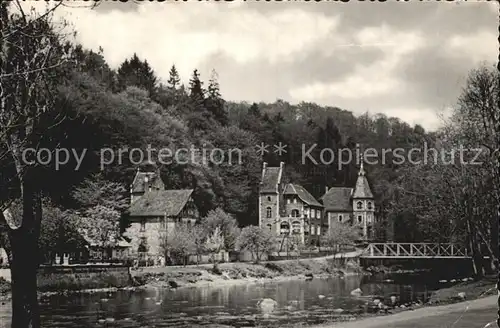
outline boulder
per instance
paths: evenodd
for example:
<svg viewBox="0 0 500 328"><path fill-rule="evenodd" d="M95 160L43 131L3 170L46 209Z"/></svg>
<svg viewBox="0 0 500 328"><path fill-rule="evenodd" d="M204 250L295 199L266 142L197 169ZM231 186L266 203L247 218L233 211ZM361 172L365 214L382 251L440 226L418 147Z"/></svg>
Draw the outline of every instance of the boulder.
<svg viewBox="0 0 500 328"><path fill-rule="evenodd" d="M363 293L361 289L359 288L356 289L350 292L352 293L349 293L353 296L361 296Z"/></svg>
<svg viewBox="0 0 500 328"><path fill-rule="evenodd" d="M172 288L177 288L179 287L178 283L172 280L169 280L168 283L169 287Z"/></svg>
<svg viewBox="0 0 500 328"><path fill-rule="evenodd" d="M463 300L467 299L466 298L466 293L464 292L459 292L458 295L459 298Z"/></svg>
<svg viewBox="0 0 500 328"><path fill-rule="evenodd" d="M264 298L257 303L257 307L264 313L270 313L274 311L277 307L278 303L274 300L269 298Z"/></svg>

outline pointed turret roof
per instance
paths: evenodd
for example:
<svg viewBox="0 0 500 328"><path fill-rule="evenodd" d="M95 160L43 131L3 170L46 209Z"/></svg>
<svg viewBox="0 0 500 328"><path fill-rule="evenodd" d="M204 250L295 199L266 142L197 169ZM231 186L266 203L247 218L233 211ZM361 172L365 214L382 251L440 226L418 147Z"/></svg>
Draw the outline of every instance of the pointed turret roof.
<svg viewBox="0 0 500 328"><path fill-rule="evenodd" d="M354 198L373 198L373 195L370 188L363 165L363 159L361 159L361 164L354 192L353 197Z"/></svg>

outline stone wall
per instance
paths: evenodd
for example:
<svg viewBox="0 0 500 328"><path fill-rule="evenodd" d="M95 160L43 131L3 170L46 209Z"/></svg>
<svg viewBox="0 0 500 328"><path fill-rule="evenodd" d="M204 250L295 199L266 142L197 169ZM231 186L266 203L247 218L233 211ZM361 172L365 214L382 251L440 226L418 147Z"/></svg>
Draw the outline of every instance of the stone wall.
<svg viewBox="0 0 500 328"><path fill-rule="evenodd" d="M75 265L61 266L43 266L39 268L37 276L37 283L40 291L49 291L72 290L118 287L123 287L131 285L131 282L128 267L123 265Z"/></svg>

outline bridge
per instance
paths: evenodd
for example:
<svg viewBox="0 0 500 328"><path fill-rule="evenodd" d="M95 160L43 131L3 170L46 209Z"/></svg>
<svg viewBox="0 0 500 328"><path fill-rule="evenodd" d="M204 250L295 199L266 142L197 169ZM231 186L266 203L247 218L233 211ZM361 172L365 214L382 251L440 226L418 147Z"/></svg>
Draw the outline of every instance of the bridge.
<svg viewBox="0 0 500 328"><path fill-rule="evenodd" d="M459 244L445 243L437 244L439 243L370 243L367 247L361 254L360 258L369 259L441 259L462 259L471 257L465 247Z"/></svg>

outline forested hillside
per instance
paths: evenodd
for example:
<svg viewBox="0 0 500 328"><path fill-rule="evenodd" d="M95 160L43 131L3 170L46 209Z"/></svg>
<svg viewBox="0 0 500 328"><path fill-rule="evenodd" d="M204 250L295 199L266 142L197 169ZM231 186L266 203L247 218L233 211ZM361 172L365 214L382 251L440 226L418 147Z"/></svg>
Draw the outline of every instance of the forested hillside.
<svg viewBox="0 0 500 328"><path fill-rule="evenodd" d="M77 47L72 53L74 60L66 73L66 79L58 85L57 115L64 115L65 119L49 130L46 143L56 143L58 147L78 150L87 149L82 165L75 171L76 162L64 165L57 171L46 168L46 193L59 204L68 204L68 189L81 182L92 173L100 172L100 152L103 147L115 150L138 148L146 151L149 144L152 149L168 148L172 150L192 146L202 148L239 149L243 152L242 165L188 163L184 165L157 163L167 188L194 188L196 200L203 214L219 206L236 216L241 225L256 223L256 197L262 160L276 166L283 160L286 164L286 178L303 185L317 197L321 196L327 186L353 186L359 165L355 158L348 164L339 169L337 160L328 165L319 163L319 153L322 148L330 148L336 151L343 148L403 148L420 147L425 140L432 142L433 136L417 125L413 127L397 118L367 114L357 117L351 112L334 107L324 107L311 103L290 104L281 100L271 103L238 103L225 101L217 81L217 73L203 79L194 67L190 81L181 81L174 63L167 81L163 84L146 60L134 56L124 61L116 71L109 67L103 55ZM390 196L388 189L398 175L398 166L388 165L367 166L369 178L381 203ZM129 154L125 153L120 164L118 160L104 166L103 175L109 180L129 185L137 167L128 161ZM302 162L303 147L308 148L317 145L311 153L318 163ZM270 146L262 159L254 147L263 142ZM280 156L274 152L273 144L287 144L286 152Z"/></svg>
<svg viewBox="0 0 500 328"><path fill-rule="evenodd" d="M393 219L398 229L395 238L401 240L448 239L452 233L451 222L463 214L454 213L450 219L450 209L457 210L458 199L441 200L446 203L432 204L438 199L453 195L454 189L442 190L439 196L423 194L428 191L449 186L441 180L444 176L435 165L417 165L413 163L393 161L392 153L386 153L384 164L380 155L384 149L438 147L445 150L458 145L459 139L464 138L471 144L470 129L463 121L481 127L478 120L469 120L466 115L481 115L472 113L474 106L465 109L464 100L457 100L457 108L451 120L445 123L446 128L436 132L426 132L421 125L411 126L400 119L379 114L357 116L348 110L309 103L291 104L281 100L271 103L251 103L225 101L215 70L211 76L202 77L194 67L190 81L182 81L173 62L169 77L163 81L145 59L134 55L122 63L116 71L109 67L102 52L97 53L83 48L66 45L70 59L59 73L61 78L55 84L54 110L43 116L47 128L38 146L73 149L78 153L86 149L81 165L73 158L56 170L52 163L38 168L45 197L50 198L55 206L78 208L81 204L68 192L101 171L100 179L122 185L122 196L127 197L127 191L138 166L130 162L127 152L121 159L102 166L101 149L108 148L116 153L120 150L138 148L142 150L168 148L172 150L194 147L229 149L239 148L243 155L241 165L190 162L186 164L172 163L166 164L156 163L168 188L193 188L196 202L203 216L215 208L221 208L235 216L241 226L257 223L257 195L262 163L266 161L271 165L279 165L280 160L285 162L285 179L303 185L317 198L323 194L326 186L353 186L359 166L355 150L371 148L378 150L378 164L366 165L366 171L376 197L378 215ZM354 157L349 163L339 167L337 158L330 164L314 163L307 159L303 162L303 152L316 144L310 155L319 160L321 149L328 148L334 150L351 149ZM7 181L14 168L6 158L3 164L2 177ZM269 145L268 152L261 157L256 151L256 146L262 143ZM276 154L273 145L286 144L286 153ZM494 74L485 67L470 76ZM7 198L16 193L15 189L5 188ZM482 167L475 168L486 174L493 172ZM432 180L419 179L432 174ZM456 228L465 229L467 225L459 224ZM425 207L420 201L428 197ZM456 181L457 187L464 181Z"/></svg>

